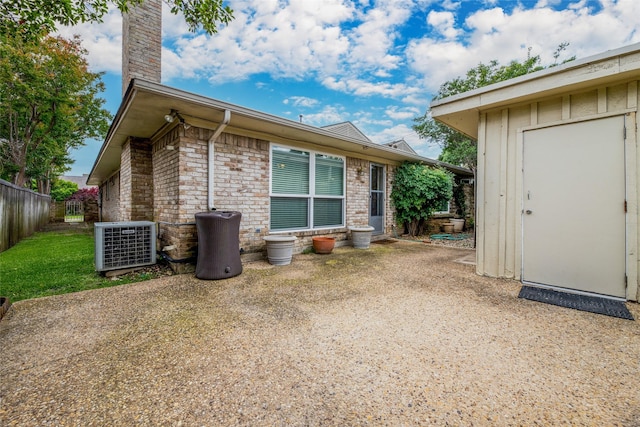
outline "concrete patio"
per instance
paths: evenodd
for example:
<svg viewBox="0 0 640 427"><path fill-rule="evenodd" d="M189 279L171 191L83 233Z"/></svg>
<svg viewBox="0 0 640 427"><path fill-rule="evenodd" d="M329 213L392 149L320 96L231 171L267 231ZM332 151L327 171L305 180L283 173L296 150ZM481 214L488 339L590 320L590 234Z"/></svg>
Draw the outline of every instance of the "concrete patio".
<svg viewBox="0 0 640 427"><path fill-rule="evenodd" d="M58 425L245 425L249 426L384 425L640 425L640 326L635 322L517 299L520 283L476 276L472 265L454 261L469 258L470 251L401 241L384 245L373 244L370 251L339 247L330 255L297 255L288 267L273 267L263 261L246 263L242 275L223 281L200 281L189 275L174 276L140 283L16 303L0 324L2 380L0 384L0 426ZM629 302L628 307L637 319L640 315L640 306Z"/></svg>

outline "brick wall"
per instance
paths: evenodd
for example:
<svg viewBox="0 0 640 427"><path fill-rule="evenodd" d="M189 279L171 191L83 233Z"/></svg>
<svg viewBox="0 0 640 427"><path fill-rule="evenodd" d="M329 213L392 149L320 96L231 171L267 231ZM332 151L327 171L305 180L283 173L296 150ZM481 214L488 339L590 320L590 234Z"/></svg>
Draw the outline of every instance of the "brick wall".
<svg viewBox="0 0 640 427"><path fill-rule="evenodd" d="M192 127L187 130L178 125L153 143L153 185L155 189L154 220L158 222L160 244L171 258L182 259L192 257L196 254L197 240L194 214L208 210L208 141L213 131ZM222 133L215 143L214 176L214 207L220 211L238 211L242 213L240 228L240 246L246 253L263 252L265 248L263 237L269 234L269 141L231 134ZM346 225L359 225L368 224L369 206L369 161L347 157L346 162L347 172ZM348 238L346 226L331 230L296 232L297 240L295 251L299 252L311 246L311 237L315 235L332 235L342 242ZM389 232L393 223L393 207L390 201L391 182L395 168L387 167L387 187L385 231Z"/></svg>
<svg viewBox="0 0 640 427"><path fill-rule="evenodd" d="M120 178L119 183L120 185L118 221L131 221L132 191L131 162L131 149L130 138L123 144L121 153Z"/></svg>
<svg viewBox="0 0 640 427"><path fill-rule="evenodd" d="M49 212L49 222L63 222L65 214L65 202L63 201L58 202L58 201L52 199L51 202Z"/></svg>
<svg viewBox="0 0 640 427"><path fill-rule="evenodd" d="M123 146L121 156L120 183L120 220L128 221L153 220L153 167L151 155L152 147L149 140L130 137Z"/></svg>
<svg viewBox="0 0 640 427"><path fill-rule="evenodd" d="M370 164L368 160L358 159L349 157L347 160L347 196L346 217L348 226L357 225L368 225L369 221L370 183Z"/></svg>
<svg viewBox="0 0 640 427"><path fill-rule="evenodd" d="M240 237L241 245L247 253L262 250L264 246L263 237L269 233L269 145L268 141L234 135L225 133L220 136L215 146L216 155L215 162L215 205L217 209L225 210L240 211L242 215L240 230Z"/></svg>
<svg viewBox="0 0 640 427"><path fill-rule="evenodd" d="M152 146L149 140L130 138L132 160L131 163L131 178L133 183L134 189L132 193L131 220L136 221L143 220L152 221L154 216L153 211L154 202L153 183Z"/></svg>
<svg viewBox="0 0 640 427"><path fill-rule="evenodd" d="M180 127L175 128L154 142L152 150L153 186L155 190L154 199L154 220L162 222L177 223L180 221L179 214L179 191L178 182L180 171L179 159L180 147Z"/></svg>
<svg viewBox="0 0 640 427"><path fill-rule="evenodd" d="M100 195L102 216L101 221L105 222L120 221L120 172L118 172L105 181L100 187Z"/></svg>
<svg viewBox="0 0 640 427"><path fill-rule="evenodd" d="M394 231L397 232L398 228L396 222L395 207L392 201L391 196L391 191L392 193L394 178L395 180L396 167L392 165L387 165L386 168L385 209L385 228L384 232L389 234L392 236L394 235Z"/></svg>
<svg viewBox="0 0 640 427"><path fill-rule="evenodd" d="M207 142L212 133L211 131L205 129L191 128L185 131L181 126L177 126L181 133L179 160L180 169L179 170L179 217L181 222L193 222L195 214L207 210L207 188L208 172L207 168L208 150Z"/></svg>
<svg viewBox="0 0 640 427"><path fill-rule="evenodd" d="M145 0L142 4L135 6L131 5L128 13L123 14L122 41L122 72L123 94L124 94L132 78L140 78L157 83L161 83L161 40L162 18L162 0Z"/></svg>
<svg viewBox="0 0 640 427"><path fill-rule="evenodd" d="M195 227L195 213L208 211L208 141L213 131L191 127L188 131L178 126L154 144L154 183L156 189L155 219L160 222L160 239L163 247L172 247L167 252L172 258L181 259L194 256L197 239ZM214 207L220 211L238 211L242 213L240 228L240 246L247 252L263 250L264 244L261 237L268 233L269 203L268 193L269 183L269 143L262 140L222 133L215 144L215 156Z"/></svg>

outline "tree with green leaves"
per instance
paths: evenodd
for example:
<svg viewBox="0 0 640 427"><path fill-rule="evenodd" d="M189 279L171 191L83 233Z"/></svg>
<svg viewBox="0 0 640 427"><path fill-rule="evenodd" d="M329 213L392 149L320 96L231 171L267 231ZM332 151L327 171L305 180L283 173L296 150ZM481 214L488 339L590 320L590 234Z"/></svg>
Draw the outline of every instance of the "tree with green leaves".
<svg viewBox="0 0 640 427"><path fill-rule="evenodd" d="M73 25L86 22L102 22L102 18L107 14L110 5L114 5L123 13L128 11L130 7L141 4L145 0L1 0L0 5L0 34L19 34L25 37L38 38L45 34L55 31L58 25ZM189 28L193 32L201 28L209 34L216 34L219 24L228 24L233 18L233 10L222 0L165 0L173 14L182 13Z"/></svg>
<svg viewBox="0 0 640 427"><path fill-rule="evenodd" d="M404 225L410 235L415 236L422 233L428 219L437 208L451 199L453 180L451 173L443 169L430 167L418 163L406 162L396 169L391 195L396 211L396 221Z"/></svg>
<svg viewBox="0 0 640 427"><path fill-rule="evenodd" d="M68 169L70 150L83 145L86 138L102 138L106 133L111 118L109 112L103 108L104 100L98 95L105 90L100 74L89 72L85 51L81 46L79 38L69 40L59 37L47 37L41 40L26 40L18 36L0 34L0 177L22 187L33 179L39 182L38 187L46 193L49 188L48 182Z"/></svg>
<svg viewBox="0 0 640 427"><path fill-rule="evenodd" d="M58 201L63 201L69 198L73 195L78 192L78 185L75 183L61 179L55 179L52 183L50 195L53 200Z"/></svg>
<svg viewBox="0 0 640 427"><path fill-rule="evenodd" d="M531 56L530 48L527 57L523 62L515 60L506 65L500 65L497 60L492 60L487 64L481 63L468 71L464 77L459 76L442 84L438 92L432 100L436 100L500 82L544 69L539 55ZM428 139L440 145L442 149L439 160L471 169L475 173L477 162L477 147L475 141L464 135L433 119L429 110L422 116L415 118L413 128L421 138ZM568 47L569 43L565 42L560 44L553 55L555 62L548 67L556 66L563 51ZM561 62L565 63L576 58L572 57Z"/></svg>

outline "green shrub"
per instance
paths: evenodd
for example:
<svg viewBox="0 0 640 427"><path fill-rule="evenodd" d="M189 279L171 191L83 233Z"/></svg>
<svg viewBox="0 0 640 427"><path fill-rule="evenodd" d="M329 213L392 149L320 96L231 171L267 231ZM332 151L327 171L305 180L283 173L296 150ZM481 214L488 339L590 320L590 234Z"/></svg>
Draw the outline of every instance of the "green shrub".
<svg viewBox="0 0 640 427"><path fill-rule="evenodd" d="M78 185L72 182L60 179L57 179L52 182L51 191L50 195L53 200L58 201L63 201L69 197L73 194L78 191Z"/></svg>
<svg viewBox="0 0 640 427"><path fill-rule="evenodd" d="M396 171L391 197L396 209L396 220L405 226L410 235L417 235L422 232L427 220L438 207L450 200L452 196L453 180L452 174L444 169L430 167L417 163L404 162Z"/></svg>

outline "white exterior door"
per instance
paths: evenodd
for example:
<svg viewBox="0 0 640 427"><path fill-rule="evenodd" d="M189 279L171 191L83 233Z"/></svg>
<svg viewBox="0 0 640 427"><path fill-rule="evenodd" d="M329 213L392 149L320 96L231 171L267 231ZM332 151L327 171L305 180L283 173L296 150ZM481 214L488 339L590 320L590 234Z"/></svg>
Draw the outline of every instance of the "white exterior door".
<svg viewBox="0 0 640 427"><path fill-rule="evenodd" d="M527 282L617 297L625 297L626 286L625 275L625 182L624 115L607 118L546 128L524 132L523 173L523 261L522 280Z"/></svg>

